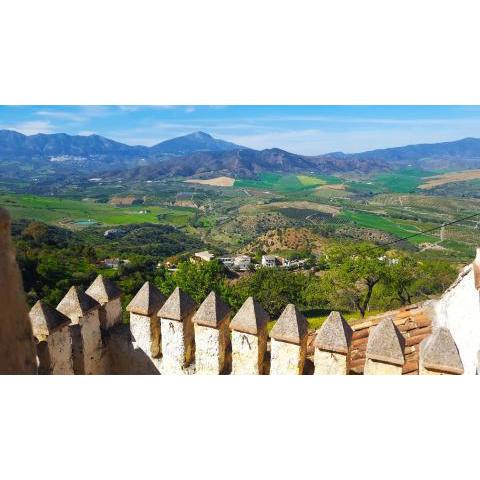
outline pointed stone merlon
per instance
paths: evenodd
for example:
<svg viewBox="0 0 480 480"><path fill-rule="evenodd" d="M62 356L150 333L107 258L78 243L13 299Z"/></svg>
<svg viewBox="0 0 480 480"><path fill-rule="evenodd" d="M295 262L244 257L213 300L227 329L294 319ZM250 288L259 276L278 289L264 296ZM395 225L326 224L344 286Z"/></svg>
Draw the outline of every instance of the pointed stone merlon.
<svg viewBox="0 0 480 480"><path fill-rule="evenodd" d="M285 308L270 333L271 341L271 360L270 375L284 375L289 374L302 375L306 356L308 325L306 319L293 304L289 304Z"/></svg>
<svg viewBox="0 0 480 480"><path fill-rule="evenodd" d="M352 333L352 329L339 312L333 311L331 313L318 331L314 341L314 354L315 374L326 375L348 375L350 368L350 360Z"/></svg>
<svg viewBox="0 0 480 480"><path fill-rule="evenodd" d="M40 299L30 310L30 318L34 337L36 341L37 353L39 364L38 372L41 374L48 374L65 375L74 374L73 365L72 339L69 327L70 319Z"/></svg>
<svg viewBox="0 0 480 480"><path fill-rule="evenodd" d="M0 374L32 374L37 372L37 365L32 330L28 313L28 308L25 300L20 273L16 262L15 253L10 234L10 218L6 210L0 207L0 332Z"/></svg>
<svg viewBox="0 0 480 480"><path fill-rule="evenodd" d="M266 311L250 296L244 303L233 318L230 324L232 349L232 374L241 375L260 375L264 373L265 361L265 356L267 349L267 324L270 318Z"/></svg>
<svg viewBox="0 0 480 480"><path fill-rule="evenodd" d="M195 340L195 352L196 374L211 374L218 375L225 369L226 353L227 347L229 343L229 325L230 311L228 307L216 293L212 291L206 298L192 318L194 324Z"/></svg>
<svg viewBox="0 0 480 480"><path fill-rule="evenodd" d="M105 358L102 343L99 312L100 304L78 287L71 287L67 293L57 306L56 309L68 317L73 325L78 327L71 328L72 338L76 339L79 338L81 345L73 344L74 358L74 369L77 364L77 369L74 374L102 374L106 372ZM77 358L75 351L81 354L81 361ZM80 335L74 335L75 332Z"/></svg>
<svg viewBox="0 0 480 480"><path fill-rule="evenodd" d="M157 313L161 324L162 362L162 374L179 374L188 373L187 369L194 360L195 347L194 340L194 333L192 319L196 306L190 296L177 287Z"/></svg>
<svg viewBox="0 0 480 480"><path fill-rule="evenodd" d="M474 274L475 289L480 290L480 248L476 248L476 257L472 265Z"/></svg>
<svg viewBox="0 0 480 480"><path fill-rule="evenodd" d="M86 293L100 304L99 314L100 318L100 325L102 329L107 330L122 321L121 290L110 279L106 278L102 275L98 275L94 281L86 291Z"/></svg>
<svg viewBox="0 0 480 480"><path fill-rule="evenodd" d="M147 281L144 284L125 309L130 313L130 329L134 351L142 351L158 371L160 371L161 365L160 361L161 353L161 343L160 320L156 314L165 302L166 298L152 283Z"/></svg>
<svg viewBox="0 0 480 480"><path fill-rule="evenodd" d="M387 318L373 328L369 335L366 353L366 361L364 371L364 375L401 375L403 366L405 362L404 353L405 340L391 319Z"/></svg>
<svg viewBox="0 0 480 480"><path fill-rule="evenodd" d="M432 334L421 342L420 346L419 375L460 375L464 373L463 365L455 342L449 330L443 326L434 330Z"/></svg>

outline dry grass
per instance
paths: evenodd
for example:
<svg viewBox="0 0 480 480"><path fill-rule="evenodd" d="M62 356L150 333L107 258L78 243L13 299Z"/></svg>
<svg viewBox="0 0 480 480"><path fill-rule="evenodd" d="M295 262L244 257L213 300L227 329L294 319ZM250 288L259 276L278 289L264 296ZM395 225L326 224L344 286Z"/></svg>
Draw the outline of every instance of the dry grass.
<svg viewBox="0 0 480 480"><path fill-rule="evenodd" d="M346 188L345 184L331 184L327 185L323 185L316 188L315 190L329 190L344 191Z"/></svg>
<svg viewBox="0 0 480 480"><path fill-rule="evenodd" d="M130 196L123 196L125 197L118 196L114 196L109 200L109 204L119 206L130 206L134 204L135 203L142 203L142 200L134 196L128 195Z"/></svg>
<svg viewBox="0 0 480 480"><path fill-rule="evenodd" d="M480 179L480 170L467 170L467 171L447 173L440 175L425 178L425 182L417 188L427 190L446 184L454 182L468 181L469 180Z"/></svg>
<svg viewBox="0 0 480 480"><path fill-rule="evenodd" d="M215 186L226 187L230 187L234 185L235 179L230 177L223 176L210 179L189 179L184 181L187 183L191 183L204 185Z"/></svg>
<svg viewBox="0 0 480 480"><path fill-rule="evenodd" d="M242 206L239 210L243 213L247 213L253 209L261 210L284 209L312 210L316 211L330 214L335 215L340 213L340 209L336 207L331 206L307 201L286 201L284 202L275 202L267 204L251 206L251 205Z"/></svg>
<svg viewBox="0 0 480 480"><path fill-rule="evenodd" d="M243 248L241 252L252 254L261 250L268 253L277 253L286 250L290 250L297 251L306 249L312 251L315 255L321 252L325 249L326 242L324 238L308 229L300 227L301 228L294 228L276 229L270 230L264 234L259 236L252 242Z"/></svg>

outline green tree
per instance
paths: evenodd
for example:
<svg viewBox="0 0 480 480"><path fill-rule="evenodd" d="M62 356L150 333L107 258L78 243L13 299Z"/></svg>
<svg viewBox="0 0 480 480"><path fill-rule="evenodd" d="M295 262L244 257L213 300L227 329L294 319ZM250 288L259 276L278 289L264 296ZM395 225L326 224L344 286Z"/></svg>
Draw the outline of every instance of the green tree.
<svg viewBox="0 0 480 480"><path fill-rule="evenodd" d="M389 252L386 257L389 263L385 280L386 286L387 287L386 292L390 292L397 298L401 305L412 304L412 298L415 293L414 285L420 274L420 270L418 261L410 255L395 251L396 252Z"/></svg>
<svg viewBox="0 0 480 480"><path fill-rule="evenodd" d="M420 261L418 267L418 274L412 287L416 296L421 297L428 297L444 291L450 286L455 279L458 273L456 268L452 264L442 260L426 260L424 261Z"/></svg>
<svg viewBox="0 0 480 480"><path fill-rule="evenodd" d="M197 263L188 261L179 263L178 268L173 277L174 282L182 289L190 295L197 303L201 303L212 290L220 294L225 287L224 285L226 280L225 271L223 266L217 259L209 262L201 262Z"/></svg>
<svg viewBox="0 0 480 480"><path fill-rule="evenodd" d="M328 269L322 277L323 287L334 309L348 305L358 311L364 317L369 305L375 286L387 277L388 264L381 249L375 248L370 243L363 242L356 244L339 244L329 248L326 253L326 257Z"/></svg>
<svg viewBox="0 0 480 480"><path fill-rule="evenodd" d="M300 307L304 307L304 292L310 278L305 274L290 272L282 269L264 268L260 268L251 275L243 278L232 286L232 291L226 293L230 304L236 311L249 296L253 296L256 300L260 302L267 312L273 317L278 317L281 312L287 304L293 303Z"/></svg>

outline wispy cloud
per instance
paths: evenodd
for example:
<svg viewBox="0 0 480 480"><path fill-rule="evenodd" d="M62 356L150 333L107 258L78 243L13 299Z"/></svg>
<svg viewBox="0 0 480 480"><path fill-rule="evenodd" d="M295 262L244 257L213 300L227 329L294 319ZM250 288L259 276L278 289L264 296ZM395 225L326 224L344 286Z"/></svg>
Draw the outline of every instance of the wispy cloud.
<svg viewBox="0 0 480 480"><path fill-rule="evenodd" d="M26 135L31 135L41 133L52 133L56 131L56 128L48 121L26 121L15 124L2 126L1 129L5 129L12 130L22 133Z"/></svg>
<svg viewBox="0 0 480 480"><path fill-rule="evenodd" d="M59 110L40 110L35 112L36 115L46 118L58 119L76 122L80 122L85 120L88 118L83 115L71 112Z"/></svg>

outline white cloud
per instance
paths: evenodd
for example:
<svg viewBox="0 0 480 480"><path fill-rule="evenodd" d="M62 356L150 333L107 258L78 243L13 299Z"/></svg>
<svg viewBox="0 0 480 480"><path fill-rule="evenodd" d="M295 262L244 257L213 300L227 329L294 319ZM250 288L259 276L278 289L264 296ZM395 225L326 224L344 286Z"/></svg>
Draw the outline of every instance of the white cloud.
<svg viewBox="0 0 480 480"><path fill-rule="evenodd" d="M40 110L35 112L36 115L43 117L55 119L71 121L76 122L80 122L86 120L86 117L76 113L66 111L58 110Z"/></svg>
<svg viewBox="0 0 480 480"><path fill-rule="evenodd" d="M22 133L26 135L31 135L41 133L52 133L56 130L54 126L48 121L26 121L11 125L0 127L3 129L13 130Z"/></svg>
<svg viewBox="0 0 480 480"><path fill-rule="evenodd" d="M457 140L467 136L477 136L480 131L480 123L470 123L469 127L461 130L449 125L444 128L431 128L423 127L406 129L402 128L383 128L379 127L368 129L350 129L343 131L329 131L318 129L290 130L261 133L230 135L225 135L223 139L257 149L262 149L276 147L295 153L307 155L314 155L337 151L343 151L347 153L352 153L382 148L394 147L422 143L432 143Z"/></svg>

